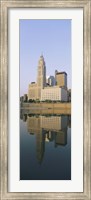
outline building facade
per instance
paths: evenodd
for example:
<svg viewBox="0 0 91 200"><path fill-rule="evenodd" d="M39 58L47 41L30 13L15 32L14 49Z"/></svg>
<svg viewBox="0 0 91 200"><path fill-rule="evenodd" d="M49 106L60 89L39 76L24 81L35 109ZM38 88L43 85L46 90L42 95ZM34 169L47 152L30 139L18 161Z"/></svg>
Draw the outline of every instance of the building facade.
<svg viewBox="0 0 91 200"><path fill-rule="evenodd" d="M57 86L62 87L66 89L67 89L67 73L65 72L57 72L57 69L55 72L55 76L56 84Z"/></svg>
<svg viewBox="0 0 91 200"><path fill-rule="evenodd" d="M59 86L56 86L52 87L45 87L45 88L41 90L41 101L50 100L55 101L59 100L60 101L67 101L67 90L63 88L57 87Z"/></svg>
<svg viewBox="0 0 91 200"><path fill-rule="evenodd" d="M28 101L30 99L34 99L34 100L38 99L38 93L37 89L38 91L37 87L37 83L33 82L30 84L29 83L28 92Z"/></svg>

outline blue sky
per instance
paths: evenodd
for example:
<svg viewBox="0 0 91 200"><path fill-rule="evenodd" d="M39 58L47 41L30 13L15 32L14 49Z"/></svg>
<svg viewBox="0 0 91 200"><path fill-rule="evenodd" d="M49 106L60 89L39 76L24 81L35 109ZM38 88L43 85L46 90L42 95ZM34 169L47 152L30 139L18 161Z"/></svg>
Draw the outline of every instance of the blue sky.
<svg viewBox="0 0 91 200"><path fill-rule="evenodd" d="M71 88L71 20L27 20L22 19L21 18L19 27L20 33L20 95L23 95L28 92L28 84L35 80L36 83L38 61L41 54L43 54L45 60L46 66L46 75L54 75L56 69L59 71L66 71L68 75L68 88Z"/></svg>

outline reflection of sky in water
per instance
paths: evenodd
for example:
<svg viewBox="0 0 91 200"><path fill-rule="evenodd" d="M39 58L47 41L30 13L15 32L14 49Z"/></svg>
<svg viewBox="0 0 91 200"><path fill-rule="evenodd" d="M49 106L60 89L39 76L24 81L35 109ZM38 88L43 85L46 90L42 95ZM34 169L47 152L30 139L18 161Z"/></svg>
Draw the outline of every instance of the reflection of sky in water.
<svg viewBox="0 0 91 200"><path fill-rule="evenodd" d="M28 116L24 115L26 116L20 117L24 120L20 120L20 179L23 180L70 180L71 178L71 137L70 118L67 116L52 116L47 117L43 116Z"/></svg>

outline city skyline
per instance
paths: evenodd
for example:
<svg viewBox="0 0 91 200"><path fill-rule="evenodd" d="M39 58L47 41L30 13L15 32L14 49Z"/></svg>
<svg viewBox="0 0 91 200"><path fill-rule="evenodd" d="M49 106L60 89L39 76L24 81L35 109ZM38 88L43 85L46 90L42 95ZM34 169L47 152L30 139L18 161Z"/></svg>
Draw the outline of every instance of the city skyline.
<svg viewBox="0 0 91 200"><path fill-rule="evenodd" d="M36 81L37 74L36 73L38 65L38 61L41 54L43 54L46 64L47 71L46 73L46 77L51 75L55 77L55 70L68 72L67 73L68 77L68 88L71 88L71 20L20 20L20 96L23 95L28 92L28 87L29 83L33 82L37 82Z"/></svg>

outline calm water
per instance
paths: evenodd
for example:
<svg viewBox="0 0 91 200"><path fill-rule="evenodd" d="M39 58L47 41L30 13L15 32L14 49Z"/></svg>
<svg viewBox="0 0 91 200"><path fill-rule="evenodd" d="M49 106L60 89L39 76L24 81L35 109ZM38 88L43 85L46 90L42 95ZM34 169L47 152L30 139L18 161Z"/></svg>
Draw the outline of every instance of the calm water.
<svg viewBox="0 0 91 200"><path fill-rule="evenodd" d="M33 115L21 113L20 126L20 179L23 180L71 180L71 116L62 115L58 116L52 116L47 115L45 116L37 115Z"/></svg>

